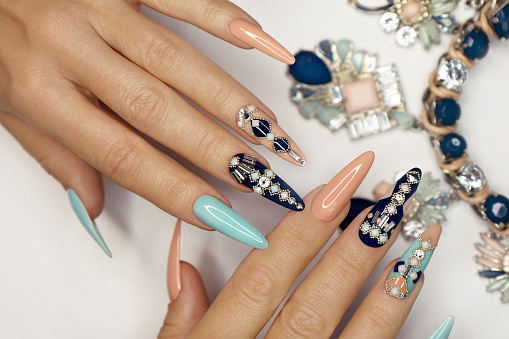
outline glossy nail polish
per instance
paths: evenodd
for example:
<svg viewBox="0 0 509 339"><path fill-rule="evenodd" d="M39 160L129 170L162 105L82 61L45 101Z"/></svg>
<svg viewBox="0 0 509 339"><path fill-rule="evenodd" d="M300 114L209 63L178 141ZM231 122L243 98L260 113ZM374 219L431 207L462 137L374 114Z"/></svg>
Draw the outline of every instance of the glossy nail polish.
<svg viewBox="0 0 509 339"><path fill-rule="evenodd" d="M273 120L264 112L254 105L250 104L242 108L238 111L236 116L238 127L244 130L259 140L262 145L284 159L296 165L305 166L307 162L302 152L291 138L281 129L277 123Z"/></svg>
<svg viewBox="0 0 509 339"><path fill-rule="evenodd" d="M406 202L410 200L417 190L421 177L421 170L418 168L413 168L400 178L390 190L386 194L384 198L380 199L368 214L366 219L361 225L359 231L359 237L365 245L372 247L380 247L387 243L393 232L403 217L405 210L410 206Z"/></svg>
<svg viewBox="0 0 509 339"><path fill-rule="evenodd" d="M430 260L438 243L441 232L441 225L435 224L422 233L411 245L400 258L387 278L385 285L386 292L392 296L401 299L409 296L422 275Z"/></svg>
<svg viewBox="0 0 509 339"><path fill-rule="evenodd" d="M232 35L241 41L255 48L273 58L282 62L289 64L295 63L295 59L293 55L272 37L263 31L260 27L249 21L242 19L235 19L230 24L230 31Z"/></svg>
<svg viewBox="0 0 509 339"><path fill-rule="evenodd" d="M78 218L85 229L95 241L110 258L113 257L111 253L103 239L94 221L90 218L86 209L81 200L78 196L70 187L67 191L72 207Z"/></svg>
<svg viewBox="0 0 509 339"><path fill-rule="evenodd" d="M229 171L238 183L243 185L251 189L256 193L284 207L297 211L303 210L305 206L303 201L297 193L271 169L258 162L256 157L245 154L238 154L230 159L229 166Z"/></svg>
<svg viewBox="0 0 509 339"><path fill-rule="evenodd" d="M239 214L231 208L218 199L212 196L204 195L197 199L193 206L193 210L197 218L212 228L225 235L240 242L260 249L264 249L268 247L268 242L258 230L248 222Z"/></svg>
<svg viewBox="0 0 509 339"><path fill-rule="evenodd" d="M372 165L374 160L374 152L365 152L350 163L333 178L315 197L312 204L312 214L318 219L324 221L331 221L343 210L357 189L364 179Z"/></svg>
<svg viewBox="0 0 509 339"><path fill-rule="evenodd" d="M181 226L181 221L179 218L175 226L174 232L171 243L169 254L167 272L167 283L170 300L173 301L177 299L180 293L181 287L181 278L180 255L180 248Z"/></svg>
<svg viewBox="0 0 509 339"><path fill-rule="evenodd" d="M438 327L434 329L432 333L426 338L428 339L447 339L449 336L453 326L455 320L454 316L448 316Z"/></svg>

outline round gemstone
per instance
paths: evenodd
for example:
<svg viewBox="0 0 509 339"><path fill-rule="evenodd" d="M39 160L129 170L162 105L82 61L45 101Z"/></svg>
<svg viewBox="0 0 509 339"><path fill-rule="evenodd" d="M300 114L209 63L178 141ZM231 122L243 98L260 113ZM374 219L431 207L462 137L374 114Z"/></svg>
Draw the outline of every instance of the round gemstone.
<svg viewBox="0 0 509 339"><path fill-rule="evenodd" d="M258 184L259 184L260 187L266 188L270 186L271 184L271 180L268 178L264 176L262 176L259 180Z"/></svg>
<svg viewBox="0 0 509 339"><path fill-rule="evenodd" d="M422 6L421 1L417 1L413 0L406 3L402 8L403 13L408 19L412 19L422 14L423 7Z"/></svg>
<svg viewBox="0 0 509 339"><path fill-rule="evenodd" d="M295 57L296 60L294 64L289 66L290 72L294 78L298 81L306 84L315 85L323 84L331 82L332 78L329 70L323 61L317 56L313 53L309 51L300 51Z"/></svg>
<svg viewBox="0 0 509 339"><path fill-rule="evenodd" d="M396 40L397 44L403 47L407 47L414 44L415 43L417 38L417 34L414 28L409 26L404 26L397 31L396 36Z"/></svg>
<svg viewBox="0 0 509 339"><path fill-rule="evenodd" d="M404 203L405 199L404 195L398 193L393 196L392 200L395 204L400 205Z"/></svg>
<svg viewBox="0 0 509 339"><path fill-rule="evenodd" d="M485 200L484 206L486 209L486 214L489 220L494 223L503 223L505 224L509 222L509 200L505 196L499 195L491 195Z"/></svg>
<svg viewBox="0 0 509 339"><path fill-rule="evenodd" d="M251 116L251 114L247 108L241 108L238 113L237 120L241 123L245 123Z"/></svg>
<svg viewBox="0 0 509 339"><path fill-rule="evenodd" d="M486 33L485 33L480 29L474 29L465 36L461 45L464 53L468 58L472 60L476 60L484 58L487 54L490 48L489 43L489 39Z"/></svg>
<svg viewBox="0 0 509 339"><path fill-rule="evenodd" d="M384 31L388 32L392 32L396 30L399 26L400 20L397 14L392 12L385 12L381 17L379 21L380 25Z"/></svg>
<svg viewBox="0 0 509 339"><path fill-rule="evenodd" d="M509 39L509 4L507 4L493 16L492 23L494 29L499 38L504 38Z"/></svg>
<svg viewBox="0 0 509 339"><path fill-rule="evenodd" d="M461 115L461 108L458 103L453 99L445 98L436 103L434 114L436 121L439 124L447 126L454 125Z"/></svg>
<svg viewBox="0 0 509 339"><path fill-rule="evenodd" d="M404 223L402 227L402 231L405 237L411 239L415 239L426 230L426 226L423 224L415 220L411 220L405 223Z"/></svg>
<svg viewBox="0 0 509 339"><path fill-rule="evenodd" d="M467 163L458 170L456 174L456 180L464 190L468 193L478 191L484 188L487 184L487 180L483 172L480 167L471 163Z"/></svg>
<svg viewBox="0 0 509 339"><path fill-rule="evenodd" d="M438 82L446 88L457 91L461 89L467 79L468 75L468 71L466 65L462 61L453 59L443 61L440 65L437 74L437 78Z"/></svg>
<svg viewBox="0 0 509 339"><path fill-rule="evenodd" d="M467 147L466 141L461 135L454 133L450 133L452 134L445 135L440 143L440 148L442 152L446 158L453 158L453 159L461 157L464 153Z"/></svg>
<svg viewBox="0 0 509 339"><path fill-rule="evenodd" d="M422 250L416 250L415 253L416 258L420 260L424 259L425 255L425 252Z"/></svg>
<svg viewBox="0 0 509 339"><path fill-rule="evenodd" d="M295 204L296 200L295 198L291 197L287 200L289 202L287 203L294 204Z"/></svg>

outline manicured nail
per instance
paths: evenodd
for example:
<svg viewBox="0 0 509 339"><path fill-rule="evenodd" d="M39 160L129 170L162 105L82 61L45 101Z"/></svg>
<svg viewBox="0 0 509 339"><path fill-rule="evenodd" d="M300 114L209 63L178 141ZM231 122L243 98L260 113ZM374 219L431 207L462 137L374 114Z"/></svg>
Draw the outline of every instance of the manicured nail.
<svg viewBox="0 0 509 339"><path fill-rule="evenodd" d="M229 166L229 171L238 183L243 185L251 189L256 193L282 206L292 210L299 211L303 210L305 206L303 201L299 195L284 181L280 177L275 174L273 170L258 162L256 157L241 153L236 155L230 159Z"/></svg>
<svg viewBox="0 0 509 339"><path fill-rule="evenodd" d="M352 161L333 178L315 197L312 204L312 214L318 219L324 221L332 221L346 206L367 174L374 160L374 153L369 151L364 153Z"/></svg>
<svg viewBox="0 0 509 339"><path fill-rule="evenodd" d="M421 170L418 168L413 168L404 175L394 184L393 188L386 193L384 198L380 199L368 214L365 220L361 225L359 231L359 237L365 245L372 247L380 247L387 243L393 232L403 217L405 211L410 205L405 203L415 194L421 178Z"/></svg>
<svg viewBox="0 0 509 339"><path fill-rule="evenodd" d="M69 188L67 191L71 204L73 209L80 221L83 226L90 235L95 241L110 258L113 257L111 253L103 239L95 223L89 216L84 205L81 200L78 196L73 189Z"/></svg>
<svg viewBox="0 0 509 339"><path fill-rule="evenodd" d="M421 277L431 258L438 243L441 232L441 225L435 224L430 227L417 238L400 258L387 278L385 285L386 292L392 296L402 299L408 297L414 289L415 285Z"/></svg>
<svg viewBox="0 0 509 339"><path fill-rule="evenodd" d="M272 37L266 33L259 27L251 22L243 19L235 19L230 24L230 31L232 35L241 41L255 48L273 58L280 61L291 65L295 63L295 59L293 55Z"/></svg>
<svg viewBox="0 0 509 339"><path fill-rule="evenodd" d="M304 156L293 140L280 128L278 124L265 113L252 104L240 109L236 114L236 116L238 127L244 130L259 140L262 145L284 159L296 165L305 166L307 162Z"/></svg>
<svg viewBox="0 0 509 339"><path fill-rule="evenodd" d="M238 213L218 199L212 196L204 195L197 199L193 206L193 210L198 219L219 232L227 236L240 242L260 249L264 249L268 247L268 242L261 233Z"/></svg>
<svg viewBox="0 0 509 339"><path fill-rule="evenodd" d="M181 226L181 221L179 218L175 226L174 232L171 243L169 254L167 272L167 283L170 300L173 301L177 299L180 293L181 287L181 278L180 255L180 248Z"/></svg>
<svg viewBox="0 0 509 339"><path fill-rule="evenodd" d="M433 332L426 338L428 339L447 339L449 336L453 326L455 320L454 316L448 316L439 326L435 328Z"/></svg>

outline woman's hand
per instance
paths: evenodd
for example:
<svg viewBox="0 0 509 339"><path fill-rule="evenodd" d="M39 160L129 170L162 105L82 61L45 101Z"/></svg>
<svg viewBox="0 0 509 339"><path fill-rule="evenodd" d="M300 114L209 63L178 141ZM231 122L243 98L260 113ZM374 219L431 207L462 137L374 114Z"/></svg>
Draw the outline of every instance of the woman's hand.
<svg viewBox="0 0 509 339"><path fill-rule="evenodd" d="M275 116L262 102L225 72L178 36L139 13L140 4L144 4L162 13L188 22L240 48L256 47L281 60L292 62L292 55L262 31L254 19L235 5L226 0L164 1L154 0L134 1L46 0L0 0L0 121L19 141L65 188L74 190L92 220L98 216L104 206L100 172L120 185L152 202L165 211L201 228L211 229L193 213L193 206L199 197L209 196L230 206L229 201L209 184L157 149L142 136L145 135L182 156L198 167L238 189L247 192L253 191L239 184L229 173L229 160L236 154L250 154L268 167L267 161L226 129L221 123L237 132L248 141L274 149L279 137L286 137L292 150L302 159L298 162L288 151L277 153L283 158L298 165L305 159L293 142L277 125ZM265 119L271 123L272 141L265 137L259 138L236 120L239 110L250 105L259 109L251 116ZM184 95L210 115L205 114L184 100L176 91Z"/></svg>

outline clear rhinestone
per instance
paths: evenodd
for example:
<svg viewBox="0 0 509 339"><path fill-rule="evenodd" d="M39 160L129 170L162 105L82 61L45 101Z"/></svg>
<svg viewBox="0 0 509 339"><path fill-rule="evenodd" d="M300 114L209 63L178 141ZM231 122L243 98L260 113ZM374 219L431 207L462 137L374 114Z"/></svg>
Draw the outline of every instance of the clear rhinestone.
<svg viewBox="0 0 509 339"><path fill-rule="evenodd" d="M301 160L300 163L301 166L304 166L308 163L304 160Z"/></svg>
<svg viewBox="0 0 509 339"><path fill-rule="evenodd" d="M390 206L387 206L387 213L392 214L394 214L396 211L396 207L392 205L388 205Z"/></svg>
<svg viewBox="0 0 509 339"><path fill-rule="evenodd" d="M380 25L384 31L388 32L392 32L396 30L399 26L400 21L399 17L396 13L390 12L385 12L381 17L379 21Z"/></svg>
<svg viewBox="0 0 509 339"><path fill-rule="evenodd" d="M377 56L375 55L366 55L365 59L364 60L364 72L367 73L374 73L376 69L377 63Z"/></svg>
<svg viewBox="0 0 509 339"><path fill-rule="evenodd" d="M363 125L361 120L357 119L353 119L348 122L348 127L350 134L350 138L353 139L357 139L363 136L364 134Z"/></svg>
<svg viewBox="0 0 509 339"><path fill-rule="evenodd" d="M367 115L364 119L365 125L365 130L370 134L375 134L379 132L380 130L380 125L378 121L377 116L376 114L369 114L371 115Z"/></svg>
<svg viewBox="0 0 509 339"><path fill-rule="evenodd" d="M259 180L259 186L265 188L269 187L271 184L271 183L270 179L264 176L262 176Z"/></svg>
<svg viewBox="0 0 509 339"><path fill-rule="evenodd" d="M288 152L288 153L291 157L297 161L300 161L301 160L301 156L300 156L294 152L294 151L290 149Z"/></svg>
<svg viewBox="0 0 509 339"><path fill-rule="evenodd" d="M404 203L405 199L404 195L397 193L392 197L393 204L394 203L400 205Z"/></svg>
<svg viewBox="0 0 509 339"><path fill-rule="evenodd" d="M468 77L468 70L466 65L462 61L454 59L450 60L447 60L443 57L440 62L438 70L436 79L438 83L448 89L456 91L460 91L466 81Z"/></svg>
<svg viewBox="0 0 509 339"><path fill-rule="evenodd" d="M292 87L290 92L292 101L296 102L300 102L314 94L315 92L310 89L305 87L300 84L297 84Z"/></svg>
<svg viewBox="0 0 509 339"><path fill-rule="evenodd" d="M418 180L418 178L414 175L410 173L408 175L408 179L410 183L416 183Z"/></svg>
<svg viewBox="0 0 509 339"><path fill-rule="evenodd" d="M410 188L408 184L402 184L401 187L402 192L406 193L410 192Z"/></svg>
<svg viewBox="0 0 509 339"><path fill-rule="evenodd" d="M486 186L487 182L486 178L483 172L479 166L471 163L467 163L457 171L456 175L456 179L462 189L469 193L481 190Z"/></svg>
<svg viewBox="0 0 509 339"><path fill-rule="evenodd" d="M416 250L415 253L416 258L420 260L424 259L425 256L425 252L422 250Z"/></svg>
<svg viewBox="0 0 509 339"><path fill-rule="evenodd" d="M409 239L415 239L426 230L426 226L416 220L411 220L404 223L403 222L402 231L404 236Z"/></svg>
<svg viewBox="0 0 509 339"><path fill-rule="evenodd" d="M295 198L291 197L287 199L288 203L293 204L295 204L296 200Z"/></svg>
<svg viewBox="0 0 509 339"><path fill-rule="evenodd" d="M289 197L289 192L287 191L282 191L280 194L281 201L282 200L287 200Z"/></svg>
<svg viewBox="0 0 509 339"><path fill-rule="evenodd" d="M417 34L414 28L409 26L404 26L398 30L395 37L396 38L396 42L399 46L406 47L413 45L416 41L417 37Z"/></svg>
<svg viewBox="0 0 509 339"><path fill-rule="evenodd" d="M236 157L232 158L230 160L230 166L237 166L239 163L239 159Z"/></svg>
<svg viewBox="0 0 509 339"><path fill-rule="evenodd" d="M298 210L299 208L299 210L303 209L303 208L302 204L298 203L296 206Z"/></svg>
<svg viewBox="0 0 509 339"><path fill-rule="evenodd" d="M451 202L451 199L449 195L443 192L438 192L430 198L423 202L426 204L431 206L436 209L440 210L444 210L448 208Z"/></svg>
<svg viewBox="0 0 509 339"><path fill-rule="evenodd" d="M329 121L328 124L329 129L334 130L336 130L340 128L343 124L347 122L348 118L347 120L346 114L345 114L342 113L337 116Z"/></svg>
<svg viewBox="0 0 509 339"><path fill-rule="evenodd" d="M237 117L239 124L244 124L251 116L251 115L250 111L246 108L243 108L239 110Z"/></svg>
<svg viewBox="0 0 509 339"><path fill-rule="evenodd" d="M342 102L342 97L341 92L339 86L335 85L328 87L328 94L326 100L327 103L330 104L336 105Z"/></svg>

